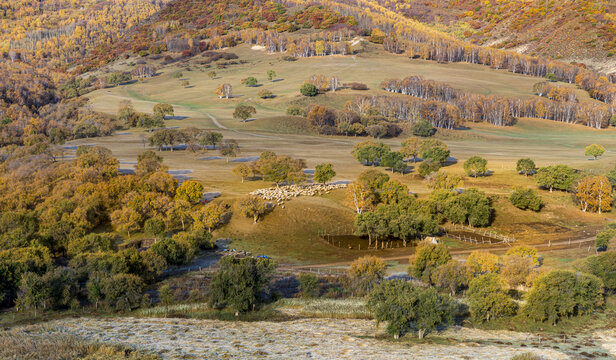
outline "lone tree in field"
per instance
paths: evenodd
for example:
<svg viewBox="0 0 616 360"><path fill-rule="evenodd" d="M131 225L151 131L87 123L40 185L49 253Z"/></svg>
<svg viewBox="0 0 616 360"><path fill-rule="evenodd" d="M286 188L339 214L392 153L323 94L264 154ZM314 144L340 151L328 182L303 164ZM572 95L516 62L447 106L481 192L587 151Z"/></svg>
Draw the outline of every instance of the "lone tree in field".
<svg viewBox="0 0 616 360"><path fill-rule="evenodd" d="M242 178L242 183L244 183L245 178L252 176L254 173L254 169L250 166L246 164L242 163L237 166L233 169L233 173Z"/></svg>
<svg viewBox="0 0 616 360"><path fill-rule="evenodd" d="M463 166L465 171L468 175L473 177L482 176L487 173L487 160L484 159L478 156L472 156L464 162Z"/></svg>
<svg viewBox="0 0 616 360"><path fill-rule="evenodd" d="M378 283L384 279L386 268L386 264L382 259L375 256L368 255L368 256L361 257L354 260L347 271L347 274L357 290L357 294L362 295L368 292Z"/></svg>
<svg viewBox="0 0 616 360"><path fill-rule="evenodd" d="M385 155L390 152L390 147L382 143L378 143L374 141L364 141L356 144L353 149L352 154L359 162L366 163L366 165L374 165Z"/></svg>
<svg viewBox="0 0 616 360"><path fill-rule="evenodd" d="M320 164L315 167L314 179L316 182L325 184L326 183L336 176L336 173L331 163L327 163L323 164Z"/></svg>
<svg viewBox="0 0 616 360"><path fill-rule="evenodd" d="M415 287L412 283L402 280L390 280L379 284L370 294L367 306L374 314L377 322L388 321L386 332L396 339L410 331L416 331L418 338L422 339L426 334L451 323L453 319L454 307L449 297L440 295L434 288L424 288Z"/></svg>
<svg viewBox="0 0 616 360"><path fill-rule="evenodd" d="M526 175L524 176L532 175L535 171L535 166L536 166L533 160L529 158L522 158L517 161L516 167L516 171L519 171L517 172Z"/></svg>
<svg viewBox="0 0 616 360"><path fill-rule="evenodd" d="M231 308L238 312L244 312L253 310L264 301L269 292L268 285L276 266L271 259L249 257L243 258L237 258L230 256L225 256L220 261L220 268L214 275L211 281L208 301L211 306L218 309Z"/></svg>
<svg viewBox="0 0 616 360"><path fill-rule="evenodd" d="M575 179L575 170L567 165L554 165L556 166L551 166L540 168L535 175L535 179L538 185L550 190L551 193L554 189L566 191L571 187Z"/></svg>
<svg viewBox="0 0 616 360"><path fill-rule="evenodd" d="M313 97L317 95L318 95L318 88L314 85L310 83L304 83L300 88L300 93L304 96L309 97Z"/></svg>
<svg viewBox="0 0 616 360"><path fill-rule="evenodd" d="M215 71L210 71L209 70L208 75L212 81L215 77L216 79L217 73Z"/></svg>
<svg viewBox="0 0 616 360"><path fill-rule="evenodd" d="M275 71L273 70L268 70L267 73L267 78L269 81L273 81L276 77L277 75Z"/></svg>
<svg viewBox="0 0 616 360"><path fill-rule="evenodd" d="M603 146L596 144L591 144L585 148L585 155L588 156L593 156L595 160L600 156L601 156L605 153L605 149Z"/></svg>
<svg viewBox="0 0 616 360"><path fill-rule="evenodd" d="M231 96L232 92L232 86L229 84L220 84L214 93L220 97L218 98L223 98L223 97L227 99Z"/></svg>
<svg viewBox="0 0 616 360"><path fill-rule="evenodd" d="M253 87L257 85L258 84L258 80L254 77L251 76L245 79L244 79L243 83L247 86L249 87Z"/></svg>
<svg viewBox="0 0 616 360"><path fill-rule="evenodd" d="M249 196L237 200L236 206L239 212L246 217L252 218L254 223L257 223L260 217L268 211L268 207L266 202L262 198L255 196Z"/></svg>
<svg viewBox="0 0 616 360"><path fill-rule="evenodd" d="M602 213L610 210L613 199L612 195L613 191L610 182L606 176L585 176L580 182L577 187L577 193L576 195L580 202L581 207L584 212L588 211Z"/></svg>
<svg viewBox="0 0 616 360"><path fill-rule="evenodd" d="M416 137L411 137L406 139L402 143L402 147L400 151L405 157L412 157L415 164L418 155L420 154L422 142L420 138Z"/></svg>
<svg viewBox="0 0 616 360"><path fill-rule="evenodd" d="M159 104L154 105L153 110L154 115L157 116L164 118L166 115L173 116L174 114L174 109L172 105L170 104L163 103L159 103Z"/></svg>
<svg viewBox="0 0 616 360"><path fill-rule="evenodd" d="M242 120L242 122L246 122L246 120L255 114L256 114L256 110L253 106L242 104L240 104L236 106L236 107L233 114L233 118Z"/></svg>
<svg viewBox="0 0 616 360"><path fill-rule="evenodd" d="M221 155L226 157L227 164L229 162L229 158L232 157L236 157L240 152L240 150L239 145L237 141L233 139L225 139L224 141L220 143L219 148L219 152Z"/></svg>

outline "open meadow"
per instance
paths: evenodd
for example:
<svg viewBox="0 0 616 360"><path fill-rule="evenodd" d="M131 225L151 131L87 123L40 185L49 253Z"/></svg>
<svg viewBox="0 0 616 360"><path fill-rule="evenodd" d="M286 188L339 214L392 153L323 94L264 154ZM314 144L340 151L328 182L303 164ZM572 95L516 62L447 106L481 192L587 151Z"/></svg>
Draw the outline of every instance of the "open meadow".
<svg viewBox="0 0 616 360"><path fill-rule="evenodd" d="M369 43L358 41L355 46L362 49L357 55L303 58L287 62L280 56L266 53L260 47L245 45L226 50L239 56L237 64L208 68L199 64L199 57L160 67L158 76L129 84L95 91L87 95L93 109L114 115L121 101L130 100L137 111L149 112L156 103L168 103L174 106L176 116L164 122L169 129L194 127L222 132L223 137L239 141L241 153L228 161L214 150L195 152L177 150L160 152L173 174L202 181L208 191L222 193L221 200L231 202L251 191L272 185L263 181L241 181L231 170L240 163L252 161L264 150L305 160L309 170L321 163L332 163L337 173L335 180L353 181L365 168L350 155L353 145L367 138L318 135L303 118L284 115L288 105L319 104L341 109L347 101L359 95L385 95L379 84L386 79L417 75L479 94L494 94L526 98L533 96L533 87L540 79L471 64L442 64L389 54ZM492 175L478 178L465 177L462 188L475 187L490 194L496 209L495 218L490 230L528 244L538 244L562 240L588 238L613 215L582 213L572 196L568 193L540 191L545 207L540 213L518 210L507 199L514 186L536 187L534 179L516 174L515 163L521 157L531 157L539 167L561 163L599 173L611 169L616 159L616 129L597 129L545 120L521 118L513 126L499 127L483 123L466 123L463 128L454 130L440 129L435 136L447 142L454 160L444 170L464 176L463 161L476 154L487 159ZM318 263L353 259L360 252L331 246L321 238L322 234L351 234L354 212L343 204L345 190L337 190L329 195L311 198L302 197L291 200L258 223L234 217L230 224L216 232L216 236L233 238L234 246L276 257L285 262ZM121 161L121 168L131 168L139 153L149 148L146 139L152 134L142 129L134 128L108 137L76 140L70 144L97 144L110 148ZM313 73L339 77L342 82L364 82L370 89L364 91L345 89L308 98L301 96L298 89ZM414 168L408 175L390 174L392 178L405 184L422 198L431 192ZM253 119L243 122L232 118L233 108L240 103L253 105L258 110ZM598 161L591 161L583 153L589 143L600 143L608 150ZM213 92L223 82L233 85L233 98L220 100ZM407 134L406 130L400 137L381 140L396 151ZM387 249L380 255L393 256L411 253L412 249ZM241 85L241 79L254 75L259 81L259 87ZM262 100L256 93L263 88L271 90L276 97ZM574 90L581 101L592 101L585 92L565 83ZM113 67L121 70L135 59L114 62ZM276 79L266 80L266 71L276 70ZM212 69L217 73L213 80L207 75ZM181 86L180 80L188 80L189 86ZM469 247L460 241L458 247Z"/></svg>

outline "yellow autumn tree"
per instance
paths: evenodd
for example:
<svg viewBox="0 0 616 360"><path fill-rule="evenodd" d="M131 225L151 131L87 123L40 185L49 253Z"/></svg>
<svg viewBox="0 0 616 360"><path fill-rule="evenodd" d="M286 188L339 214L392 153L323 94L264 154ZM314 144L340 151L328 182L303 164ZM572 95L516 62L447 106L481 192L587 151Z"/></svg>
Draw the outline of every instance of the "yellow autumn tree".
<svg viewBox="0 0 616 360"><path fill-rule="evenodd" d="M347 188L345 200L345 204L355 210L357 214L361 214L365 211L371 210L374 200L374 196L373 192L370 187L365 184L361 183L350 183Z"/></svg>
<svg viewBox="0 0 616 360"><path fill-rule="evenodd" d="M467 265L472 272L476 274L494 272L498 272L498 256L494 254L490 253L486 251L473 251L469 256L467 260Z"/></svg>
<svg viewBox="0 0 616 360"><path fill-rule="evenodd" d="M577 198L579 199L581 207L584 212L588 211L601 213L610 210L613 199L613 193L611 185L607 177L605 176L587 176L577 185Z"/></svg>

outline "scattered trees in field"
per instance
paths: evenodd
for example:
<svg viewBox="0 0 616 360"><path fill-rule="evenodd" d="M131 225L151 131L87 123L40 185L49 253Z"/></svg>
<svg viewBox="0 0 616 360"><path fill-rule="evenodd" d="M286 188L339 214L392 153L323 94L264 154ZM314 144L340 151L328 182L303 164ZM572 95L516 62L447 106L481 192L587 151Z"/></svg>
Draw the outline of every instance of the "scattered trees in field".
<svg viewBox="0 0 616 360"><path fill-rule="evenodd" d="M448 159L450 155L450 151L446 144L442 141L437 139L426 139L422 141L421 148L421 155L424 160L431 160L438 163L442 164Z"/></svg>
<svg viewBox="0 0 616 360"><path fill-rule="evenodd" d="M584 212L588 211L602 213L610 210L612 205L613 197L613 190L611 184L606 176L586 176L581 180L577 186L577 191L576 195Z"/></svg>
<svg viewBox="0 0 616 360"><path fill-rule="evenodd" d="M322 164L318 164L315 168L314 179L316 182L325 184L336 176L336 173L331 163L324 163Z"/></svg>
<svg viewBox="0 0 616 360"><path fill-rule="evenodd" d="M356 144L353 149L352 154L359 162L366 163L366 165L373 165L380 161L383 156L390 152L390 149L387 145L368 140Z"/></svg>
<svg viewBox="0 0 616 360"><path fill-rule="evenodd" d="M276 77L277 76L276 71L270 69L270 70L267 71L267 78L269 81L273 81Z"/></svg>
<svg viewBox="0 0 616 360"><path fill-rule="evenodd" d="M403 280L389 280L381 283L371 292L368 301L368 308L373 311L377 322L387 321L386 332L396 339L410 331L417 332L417 336L421 339L430 332L449 324L453 321L453 304L449 298L441 295L433 288L419 288L410 283Z"/></svg>
<svg viewBox="0 0 616 360"><path fill-rule="evenodd" d="M487 174L488 170L487 169L487 160L484 159L478 156L472 156L464 162L463 166L465 171L467 175L475 177L479 176L483 176Z"/></svg>
<svg viewBox="0 0 616 360"><path fill-rule="evenodd" d="M212 80L216 78L217 74L215 71L209 71L207 75L208 75L208 77Z"/></svg>
<svg viewBox="0 0 616 360"><path fill-rule="evenodd" d="M235 109L233 113L233 118L242 120L242 122L244 122L256 113L256 109L252 106L243 104L240 104L235 107Z"/></svg>
<svg viewBox="0 0 616 360"><path fill-rule="evenodd" d="M605 153L605 149L603 146L596 144L591 144L585 148L585 155L588 156L592 156L595 160L599 157L603 155Z"/></svg>
<svg viewBox="0 0 616 360"><path fill-rule="evenodd" d="M507 296L504 285L498 274L492 273L488 273L477 277L470 281L469 287L467 294L469 301L469 309L473 320L480 323L496 318L514 315L517 311L518 305Z"/></svg>
<svg viewBox="0 0 616 360"><path fill-rule="evenodd" d="M509 198L511 203L518 208L522 210L526 210L529 209L536 212L541 210L542 204L541 198L539 196L533 189L519 187L514 189Z"/></svg>
<svg viewBox="0 0 616 360"><path fill-rule="evenodd" d="M459 186L462 181L462 177L461 176L445 172L446 171L440 171L434 172L425 176L425 181L427 185L430 189L437 190L454 190Z"/></svg>
<svg viewBox="0 0 616 360"><path fill-rule="evenodd" d="M405 157L399 152L391 151L382 156L380 165L391 169L392 173L396 171L403 173L407 168L407 166L403 159Z"/></svg>
<svg viewBox="0 0 616 360"><path fill-rule="evenodd" d="M526 298L526 304L523 309L525 314L536 321L547 321L554 325L563 318L589 313L604 304L603 283L600 279L593 275L565 270L552 270L536 279Z"/></svg>
<svg viewBox="0 0 616 360"><path fill-rule="evenodd" d="M294 159L288 156L279 156L272 152L267 151L262 153L257 161L254 162L253 166L256 171L263 176L263 180L274 182L277 186L283 183L298 183L305 180L306 176L303 170L306 166L304 160L300 159Z"/></svg>
<svg viewBox="0 0 616 360"><path fill-rule="evenodd" d="M271 276L275 269L276 265L272 260L263 258L248 257L242 258L237 258L230 256L226 256L220 259L220 268L214 275L211 281L208 301L211 306L220 309L228 307L240 312L244 312L254 310L262 303L266 300L269 293L268 286Z"/></svg>
<svg viewBox="0 0 616 360"><path fill-rule="evenodd" d="M517 172L523 174L526 176L531 175L535 173L535 168L536 166L533 160L529 158L522 158L517 161L516 166L516 171L519 171Z"/></svg>
<svg viewBox="0 0 616 360"><path fill-rule="evenodd" d="M554 189L565 191L570 189L575 180L575 170L567 165L557 165L553 166L550 166L539 168L535 176L535 179L538 185L551 191Z"/></svg>

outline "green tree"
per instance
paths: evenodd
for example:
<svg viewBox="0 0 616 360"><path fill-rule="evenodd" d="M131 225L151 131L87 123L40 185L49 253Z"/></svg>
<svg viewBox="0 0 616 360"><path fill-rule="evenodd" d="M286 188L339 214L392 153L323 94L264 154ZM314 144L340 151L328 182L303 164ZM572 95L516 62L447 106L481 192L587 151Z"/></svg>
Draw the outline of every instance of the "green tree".
<svg viewBox="0 0 616 360"><path fill-rule="evenodd" d="M524 313L536 321L549 321L554 326L560 319L590 313L604 304L603 283L600 279L593 275L565 270L553 270L535 279L532 289L527 295Z"/></svg>
<svg viewBox="0 0 616 360"><path fill-rule="evenodd" d="M233 139L225 139L224 141L219 144L219 153L223 156L225 156L227 163L229 162L229 158L237 156L238 153L240 153L240 149L239 145L237 141Z"/></svg>
<svg viewBox="0 0 616 360"><path fill-rule="evenodd" d="M318 95L318 88L314 85L310 83L304 83L300 88L300 93L304 96L309 97L313 97L317 95Z"/></svg>
<svg viewBox="0 0 616 360"><path fill-rule="evenodd" d="M182 200L188 202L192 204L199 202L203 196L204 187L200 182L189 180L190 181L185 181L176 189L176 193L175 198L178 200Z"/></svg>
<svg viewBox="0 0 616 360"><path fill-rule="evenodd" d="M168 264L175 265L181 265L190 263L194 259L195 248L187 241L176 238L165 238L156 242L151 246L151 250L165 259Z"/></svg>
<svg viewBox="0 0 616 360"><path fill-rule="evenodd" d="M311 298L318 297L319 293L319 281L318 277L314 274L308 273L302 273L297 277L299 284L299 290L302 297Z"/></svg>
<svg viewBox="0 0 616 360"><path fill-rule="evenodd" d="M424 178L431 174L436 173L437 173L442 166L440 162L431 160L432 159L429 159L424 161L419 165L418 170L418 174Z"/></svg>
<svg viewBox="0 0 616 360"><path fill-rule="evenodd" d="M254 169L249 165L242 163L238 165L232 170L234 174L242 178L242 183L244 183L245 178L252 176L254 173Z"/></svg>
<svg viewBox="0 0 616 360"><path fill-rule="evenodd" d="M102 292L105 305L109 308L119 310L123 309L129 311L136 307L141 303L142 293L144 287L144 283L138 276L130 274L115 274L117 275L109 276L102 280Z"/></svg>
<svg viewBox="0 0 616 360"><path fill-rule="evenodd" d="M398 171L402 173L406 170L407 166L403 159L405 157L399 152L390 151L390 152L384 154L381 159L380 164L382 166L390 168L392 172Z"/></svg>
<svg viewBox="0 0 616 360"><path fill-rule="evenodd" d="M158 290L159 294L159 298L161 302L161 303L165 308L165 313L168 314L169 310L169 306L173 304L174 300L174 296L173 292L168 285L164 285Z"/></svg>
<svg viewBox="0 0 616 360"><path fill-rule="evenodd" d="M532 159L528 158L522 158L517 161L516 166L516 171L525 175L526 176L534 174L536 165L535 166L535 162Z"/></svg>
<svg viewBox="0 0 616 360"><path fill-rule="evenodd" d="M556 166L551 166L539 168L535 176L535 179L538 185L551 191L554 189L566 191L571 188L575 180L575 170L567 165L554 165Z"/></svg>
<svg viewBox="0 0 616 360"><path fill-rule="evenodd" d="M258 84L258 80L254 77L250 76L251 77L246 78L244 82L245 85L250 87L254 87L255 86Z"/></svg>
<svg viewBox="0 0 616 360"><path fill-rule="evenodd" d="M496 318L514 315L517 311L517 305L507 295L502 281L498 274L492 273L488 273L477 277L471 280L467 294L469 302L469 308L473 321L480 322L489 321Z"/></svg>
<svg viewBox="0 0 616 360"><path fill-rule="evenodd" d="M455 196L448 199L444 202L444 214L447 219L454 223L467 223L472 226L488 226L492 219L492 215L494 211L490 200L485 193L473 188L470 188Z"/></svg>
<svg viewBox="0 0 616 360"><path fill-rule="evenodd" d="M255 114L256 114L256 110L253 106L241 104L240 104L238 105L237 105L234 111L233 116L234 119L241 119L243 123L244 122L249 118Z"/></svg>
<svg viewBox="0 0 616 360"><path fill-rule="evenodd" d="M275 71L270 69L270 70L267 71L267 78L269 81L273 81L277 75Z"/></svg>
<svg viewBox="0 0 616 360"><path fill-rule="evenodd" d="M606 149L602 146L597 144L591 144L585 148L585 155L588 156L593 156L595 160L600 156L604 154Z"/></svg>
<svg viewBox="0 0 616 360"><path fill-rule="evenodd" d="M19 288L19 295L16 303L18 308L25 309L34 309L34 315L37 316L37 312L39 308L44 308L50 294L50 290L42 276L32 272L26 272L21 277Z"/></svg>
<svg viewBox="0 0 616 360"><path fill-rule="evenodd" d="M602 280L606 289L611 292L616 291L616 251L607 251L598 255L594 255L578 260L573 264L573 268L577 271L594 275Z"/></svg>
<svg viewBox="0 0 616 360"><path fill-rule="evenodd" d="M446 144L440 140L434 139L426 139L422 142L421 149L421 153L424 160L431 160L439 163L443 163L447 160L450 155L450 151Z"/></svg>
<svg viewBox="0 0 616 360"><path fill-rule="evenodd" d="M208 300L210 305L216 308L221 308L230 307L239 312L244 312L256 309L259 304L266 300L268 293L269 295L268 286L271 276L274 271L276 266L274 262L270 259L249 257L243 258L238 258L227 256L219 260L220 268L214 275L211 280Z"/></svg>
<svg viewBox="0 0 616 360"><path fill-rule="evenodd" d="M411 132L416 136L424 137L428 137L432 136L435 132L435 128L433 126L429 121L421 119L414 122L411 127Z"/></svg>
<svg viewBox="0 0 616 360"><path fill-rule="evenodd" d="M487 172L487 160L484 159L478 156L472 156L464 162L463 166L466 173L470 176L476 177L485 175Z"/></svg>
<svg viewBox="0 0 616 360"><path fill-rule="evenodd" d="M418 244L415 255L408 270L409 275L427 282L430 282L432 275L438 267L446 264L451 260L451 256L446 245L441 243L435 244L430 241L426 240Z"/></svg>
<svg viewBox="0 0 616 360"><path fill-rule="evenodd" d="M377 323L387 321L386 332L396 339L410 331L416 331L420 340L428 333L451 323L453 319L453 305L448 297L442 296L433 288L424 289L415 287L412 283L402 280L391 280L379 284L370 294L367 306L373 312Z"/></svg>
<svg viewBox="0 0 616 360"><path fill-rule="evenodd" d="M314 179L316 182L325 184L336 176L336 173L331 163L324 163L322 164L318 164L315 168Z"/></svg>
<svg viewBox="0 0 616 360"><path fill-rule="evenodd" d="M143 231L147 234L155 237L159 237L163 235L165 232L166 228L165 223L161 218L157 217L154 217L149 219L144 222Z"/></svg>
<svg viewBox="0 0 616 360"><path fill-rule="evenodd" d="M537 193L532 189L526 189L521 187L517 187L511 194L509 199L513 205L520 209L524 210L529 209L535 211L540 211L542 204L541 199Z"/></svg>
<svg viewBox="0 0 616 360"><path fill-rule="evenodd" d="M390 147L382 143L378 143L373 141L365 141L355 145L352 153L359 162L366 163L366 165L374 165L386 155L390 152Z"/></svg>

